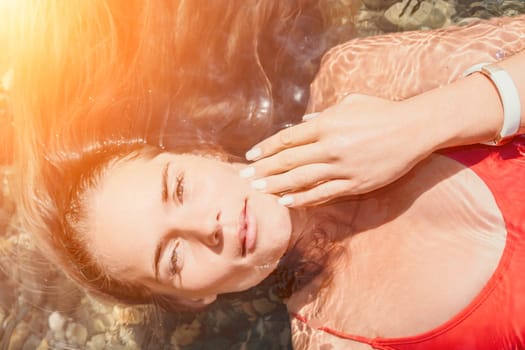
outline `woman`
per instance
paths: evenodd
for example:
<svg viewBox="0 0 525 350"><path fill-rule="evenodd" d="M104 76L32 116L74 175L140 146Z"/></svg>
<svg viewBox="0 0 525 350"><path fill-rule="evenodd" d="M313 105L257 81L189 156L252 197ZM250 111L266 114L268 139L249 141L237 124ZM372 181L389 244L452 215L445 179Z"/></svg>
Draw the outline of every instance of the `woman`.
<svg viewBox="0 0 525 350"><path fill-rule="evenodd" d="M523 264L523 187L516 181L525 177L524 141L516 141L500 149L478 148L432 156L396 183L367 196L326 206L289 210L279 204L275 196L258 192L237 177L238 166L212 157L155 152L147 147L110 160L85 178L72 194L73 208L65 213L65 231L75 235L63 239L70 254L83 252L75 263L98 291L110 293L126 301L138 302L149 295L173 307L203 307L214 301L218 295L245 290L260 283L276 268L288 293L286 303L293 318L294 342L297 348L317 347L326 342L345 348L359 348L361 341L377 348L464 348L467 343L478 349L522 347L523 320L517 310L524 306L523 280L518 278ZM500 171L494 177L494 167Z"/></svg>
<svg viewBox="0 0 525 350"><path fill-rule="evenodd" d="M221 294L243 290L259 283L272 274L279 284L293 318L294 342L297 348L315 347L327 342L342 348L354 347L401 348L373 338L397 338L427 333L419 338L397 340L407 347L440 348L464 347L468 343L477 348L522 347L523 321L516 312L500 323L485 317L497 310L508 312L520 309L524 301L516 291L524 290L519 280L512 277L521 267L523 223L518 214L524 209L518 205L524 190L513 180L523 178L523 159L519 152L522 145L519 140L497 151L484 148L431 157L399 181L381 190L359 198L307 209L289 209L278 204L276 196L258 192L236 175L243 164L234 163L235 158L195 140L174 140L170 152L144 144L142 137L120 137L127 129L97 135L99 141L77 143L67 126L60 129L59 142L54 134L39 136L49 148L41 155L34 149L34 162L27 173L30 183L20 204L29 230L37 235L53 257L73 278L93 292L131 303L156 301L168 307L202 308ZM100 91L101 85L86 86L85 81L70 75L57 75L70 84L64 101L60 99L28 101L29 107L46 107L58 116L64 116L74 108L77 114L98 117L131 113L126 103L135 102L135 84L114 102L110 98L121 83L112 83ZM172 101L160 98L151 104L155 111L169 110ZM36 97L54 96L65 89L58 83ZM514 176L493 176L493 167L500 167ZM15 88L23 86L15 68ZM88 98L79 100L75 92L83 92ZM158 95L170 90L160 85ZM502 299L490 297L495 290ZM55 72L64 72L55 64Z"/></svg>

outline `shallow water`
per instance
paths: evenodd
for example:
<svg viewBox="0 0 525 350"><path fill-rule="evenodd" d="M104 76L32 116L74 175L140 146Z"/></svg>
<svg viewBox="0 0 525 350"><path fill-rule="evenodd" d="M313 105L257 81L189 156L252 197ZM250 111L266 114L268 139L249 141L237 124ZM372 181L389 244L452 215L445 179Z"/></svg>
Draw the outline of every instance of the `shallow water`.
<svg viewBox="0 0 525 350"><path fill-rule="evenodd" d="M17 174L11 174L9 167L3 166L0 173L0 284L0 349L220 349L291 349L288 315L282 303L270 291L259 288L237 295L224 297L205 311L192 313L172 313L162 312L150 307L125 307L109 304L104 304L86 296L43 260L32 254L30 238L16 231L16 225L7 227L14 209L9 196L9 178ZM369 36L392 31L439 28L453 24L463 24L477 18L488 18L496 16L512 16L525 12L525 2L518 0L447 1L439 0L422 2L419 6L413 1L409 4L394 3L386 9L369 10L364 4L356 19L357 31L360 36ZM488 54L499 59L508 53L496 45ZM0 91L0 124L5 113L1 105L2 97ZM403 21L397 21L391 13L402 13ZM409 79L405 76L392 76L392 79ZM377 66L376 62L369 62L370 67ZM363 1L370 6L373 1Z"/></svg>

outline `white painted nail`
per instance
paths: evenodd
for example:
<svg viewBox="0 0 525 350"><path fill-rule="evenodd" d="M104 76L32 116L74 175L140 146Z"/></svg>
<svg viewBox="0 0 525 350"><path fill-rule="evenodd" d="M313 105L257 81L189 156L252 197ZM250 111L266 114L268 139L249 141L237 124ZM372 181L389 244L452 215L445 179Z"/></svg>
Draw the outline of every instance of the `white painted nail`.
<svg viewBox="0 0 525 350"><path fill-rule="evenodd" d="M255 189L259 190L263 190L265 189L267 185L266 181L262 179L258 179L251 182L251 186Z"/></svg>
<svg viewBox="0 0 525 350"><path fill-rule="evenodd" d="M282 205L287 206L293 203L294 201L294 199L292 195L284 195L278 199L278 202Z"/></svg>
<svg viewBox="0 0 525 350"><path fill-rule="evenodd" d="M239 172L240 177L245 178L249 178L255 175L255 171L254 167L247 167L243 169Z"/></svg>
<svg viewBox="0 0 525 350"><path fill-rule="evenodd" d="M250 161L255 159L259 157L262 153L260 148L254 148L245 153L245 158Z"/></svg>
<svg viewBox="0 0 525 350"><path fill-rule="evenodd" d="M319 112L315 112L313 113L305 114L302 118L303 121L307 121L316 117L321 113Z"/></svg>

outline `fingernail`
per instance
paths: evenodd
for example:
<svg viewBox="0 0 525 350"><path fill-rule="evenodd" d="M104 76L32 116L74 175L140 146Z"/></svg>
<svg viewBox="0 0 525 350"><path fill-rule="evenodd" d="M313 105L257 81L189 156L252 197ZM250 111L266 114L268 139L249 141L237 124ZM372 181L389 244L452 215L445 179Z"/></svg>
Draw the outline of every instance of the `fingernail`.
<svg viewBox="0 0 525 350"><path fill-rule="evenodd" d="M245 178L249 178L255 175L255 171L254 167L247 167L243 169L239 172L240 177Z"/></svg>
<svg viewBox="0 0 525 350"><path fill-rule="evenodd" d="M278 200L279 203L284 206L287 206L293 203L294 201L294 199L292 195L285 195L281 197Z"/></svg>
<svg viewBox="0 0 525 350"><path fill-rule="evenodd" d="M259 157L261 154L262 153L260 148L254 148L252 149L251 149L245 154L245 158L250 161L255 159Z"/></svg>
<svg viewBox="0 0 525 350"><path fill-rule="evenodd" d="M307 121L316 117L320 114L320 112L317 112L313 113L305 114L302 118L303 121Z"/></svg>
<svg viewBox="0 0 525 350"><path fill-rule="evenodd" d="M259 179L251 182L251 186L255 189L259 190L263 190L265 189L267 185L265 180Z"/></svg>

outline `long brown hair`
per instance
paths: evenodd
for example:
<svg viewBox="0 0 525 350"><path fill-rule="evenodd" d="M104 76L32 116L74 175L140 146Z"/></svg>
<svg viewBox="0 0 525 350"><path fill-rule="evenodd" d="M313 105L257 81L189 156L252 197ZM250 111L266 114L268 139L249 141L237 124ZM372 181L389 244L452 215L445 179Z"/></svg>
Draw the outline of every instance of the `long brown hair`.
<svg viewBox="0 0 525 350"><path fill-rule="evenodd" d="M252 144L272 132L293 115L298 118L303 111L308 97L308 84L315 73L322 53L336 42L346 38L351 34L349 27L342 31L337 25L339 17L330 12L337 2L330 0L216 0L145 1L141 0L45 1L19 0L7 12L9 61L14 71L10 102L14 120L15 138L15 161L21 178L15 190L21 227L36 237L41 247L78 283L100 294L112 295L128 303L148 302L151 296L144 290L109 279L86 252L81 235L83 220L82 195L112 161L126 155L160 152L165 149L221 149L235 155L243 152Z"/></svg>

